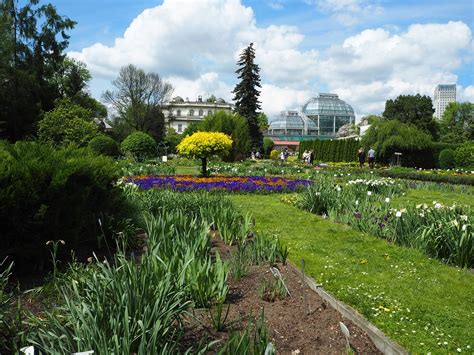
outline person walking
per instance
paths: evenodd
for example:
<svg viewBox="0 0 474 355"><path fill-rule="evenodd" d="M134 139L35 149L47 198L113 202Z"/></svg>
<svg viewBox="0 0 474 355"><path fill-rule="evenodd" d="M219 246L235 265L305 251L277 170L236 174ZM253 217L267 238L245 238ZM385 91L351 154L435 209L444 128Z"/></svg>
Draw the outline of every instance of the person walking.
<svg viewBox="0 0 474 355"><path fill-rule="evenodd" d="M375 158L376 151L375 153L375 151L371 146L368 152L368 160L369 168L372 169L374 168Z"/></svg>
<svg viewBox="0 0 474 355"><path fill-rule="evenodd" d="M358 150L358 154L357 152L360 168L363 168L365 161L365 152L363 148L362 147Z"/></svg>

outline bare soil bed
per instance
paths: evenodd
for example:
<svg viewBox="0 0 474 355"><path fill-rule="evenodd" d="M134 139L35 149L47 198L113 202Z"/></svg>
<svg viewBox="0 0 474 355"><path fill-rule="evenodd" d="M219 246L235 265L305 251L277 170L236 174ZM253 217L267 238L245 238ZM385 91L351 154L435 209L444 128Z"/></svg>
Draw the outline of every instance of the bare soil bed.
<svg viewBox="0 0 474 355"><path fill-rule="evenodd" d="M189 319L186 343L196 342L201 337L207 335L215 339L225 340L233 330L241 330L246 328L249 318L259 318L263 308L266 323L271 339L279 354L338 354L347 353L346 341L341 331L339 322L343 322L349 330L351 335L350 345L355 354L381 354L372 342L366 333L341 315L303 282L301 274L291 267L280 264L276 265L284 279L290 295L282 299L277 299L272 302L263 300L257 288L266 280L270 281L274 277L268 265L251 266L248 273L238 281L229 279L230 292L225 306L230 308L224 331L220 332L213 332L208 310L195 311L195 319ZM232 248L224 244L220 240L214 239L213 244L224 260L230 258Z"/></svg>

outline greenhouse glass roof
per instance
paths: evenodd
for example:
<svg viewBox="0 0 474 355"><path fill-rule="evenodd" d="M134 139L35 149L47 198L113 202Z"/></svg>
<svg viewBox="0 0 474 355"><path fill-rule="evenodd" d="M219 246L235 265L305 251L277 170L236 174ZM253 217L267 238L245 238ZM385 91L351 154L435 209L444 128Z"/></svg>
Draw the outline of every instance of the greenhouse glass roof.
<svg viewBox="0 0 474 355"><path fill-rule="evenodd" d="M288 111L283 114L273 121L269 123L269 130L278 129L297 129L304 130L304 124L303 120L296 111ZM312 121L308 121L308 129L317 129L316 123Z"/></svg>
<svg viewBox="0 0 474 355"><path fill-rule="evenodd" d="M316 97L312 98L306 102L303 106L302 110L308 117L315 116L349 116L354 117L354 112L352 107L348 104L339 98L337 94L325 94L321 93Z"/></svg>

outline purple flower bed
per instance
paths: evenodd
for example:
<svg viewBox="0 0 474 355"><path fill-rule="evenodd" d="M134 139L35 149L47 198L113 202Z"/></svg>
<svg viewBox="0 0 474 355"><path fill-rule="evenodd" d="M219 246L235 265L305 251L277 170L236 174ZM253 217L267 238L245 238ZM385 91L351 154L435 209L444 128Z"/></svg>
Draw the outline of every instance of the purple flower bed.
<svg viewBox="0 0 474 355"><path fill-rule="evenodd" d="M136 184L140 189L144 190L152 188L166 188L178 191L184 191L201 190L216 191L220 190L224 191L243 192L287 192L300 190L310 185L311 181L300 179L288 179L280 177L247 176L243 177L237 177L217 176L202 178L189 176L178 175L174 176L131 176L127 180Z"/></svg>

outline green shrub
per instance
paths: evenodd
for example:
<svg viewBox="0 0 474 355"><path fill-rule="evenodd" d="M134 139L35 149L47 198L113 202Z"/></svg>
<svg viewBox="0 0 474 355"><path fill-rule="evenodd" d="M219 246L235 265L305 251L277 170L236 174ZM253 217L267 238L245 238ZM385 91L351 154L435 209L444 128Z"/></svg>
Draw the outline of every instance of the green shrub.
<svg viewBox="0 0 474 355"><path fill-rule="evenodd" d="M451 169L455 167L455 151L451 149L448 148L441 151L439 155L439 167L443 169Z"/></svg>
<svg viewBox="0 0 474 355"><path fill-rule="evenodd" d="M154 139L149 135L143 132L138 131L131 134L122 142L121 147L123 153L130 155L137 160L142 160L148 157L155 155L156 151L156 143Z"/></svg>
<svg viewBox="0 0 474 355"><path fill-rule="evenodd" d="M125 212L126 204L121 190L113 185L120 175L119 167L109 158L95 155L87 149L70 147L56 150L50 146L34 142L19 141L13 145L5 142L0 143L0 155L6 158L0 160L0 205L1 237L0 260L9 255L15 262L15 270L34 267L48 263L50 249L44 244L49 240L65 240L66 246L60 248L60 252L69 255L69 250L75 249L81 245L95 243L98 236L102 234L98 222L98 217L102 220L104 230L107 234L108 216L113 216L118 222Z"/></svg>
<svg viewBox="0 0 474 355"><path fill-rule="evenodd" d="M274 142L269 138L268 137L264 137L263 142L263 151L264 157L269 158L272 150L273 150L274 146Z"/></svg>
<svg viewBox="0 0 474 355"><path fill-rule="evenodd" d="M119 150L118 143L112 138L105 135L98 135L89 142L88 147L95 153L99 155L103 155L108 156L115 157L119 155Z"/></svg>
<svg viewBox="0 0 474 355"><path fill-rule="evenodd" d="M270 154L270 158L273 160L277 160L279 159L280 153L279 151L274 149L275 150L272 150Z"/></svg>
<svg viewBox="0 0 474 355"><path fill-rule="evenodd" d="M474 143L470 142L466 142L455 150L455 159L456 167L469 168L474 168Z"/></svg>

